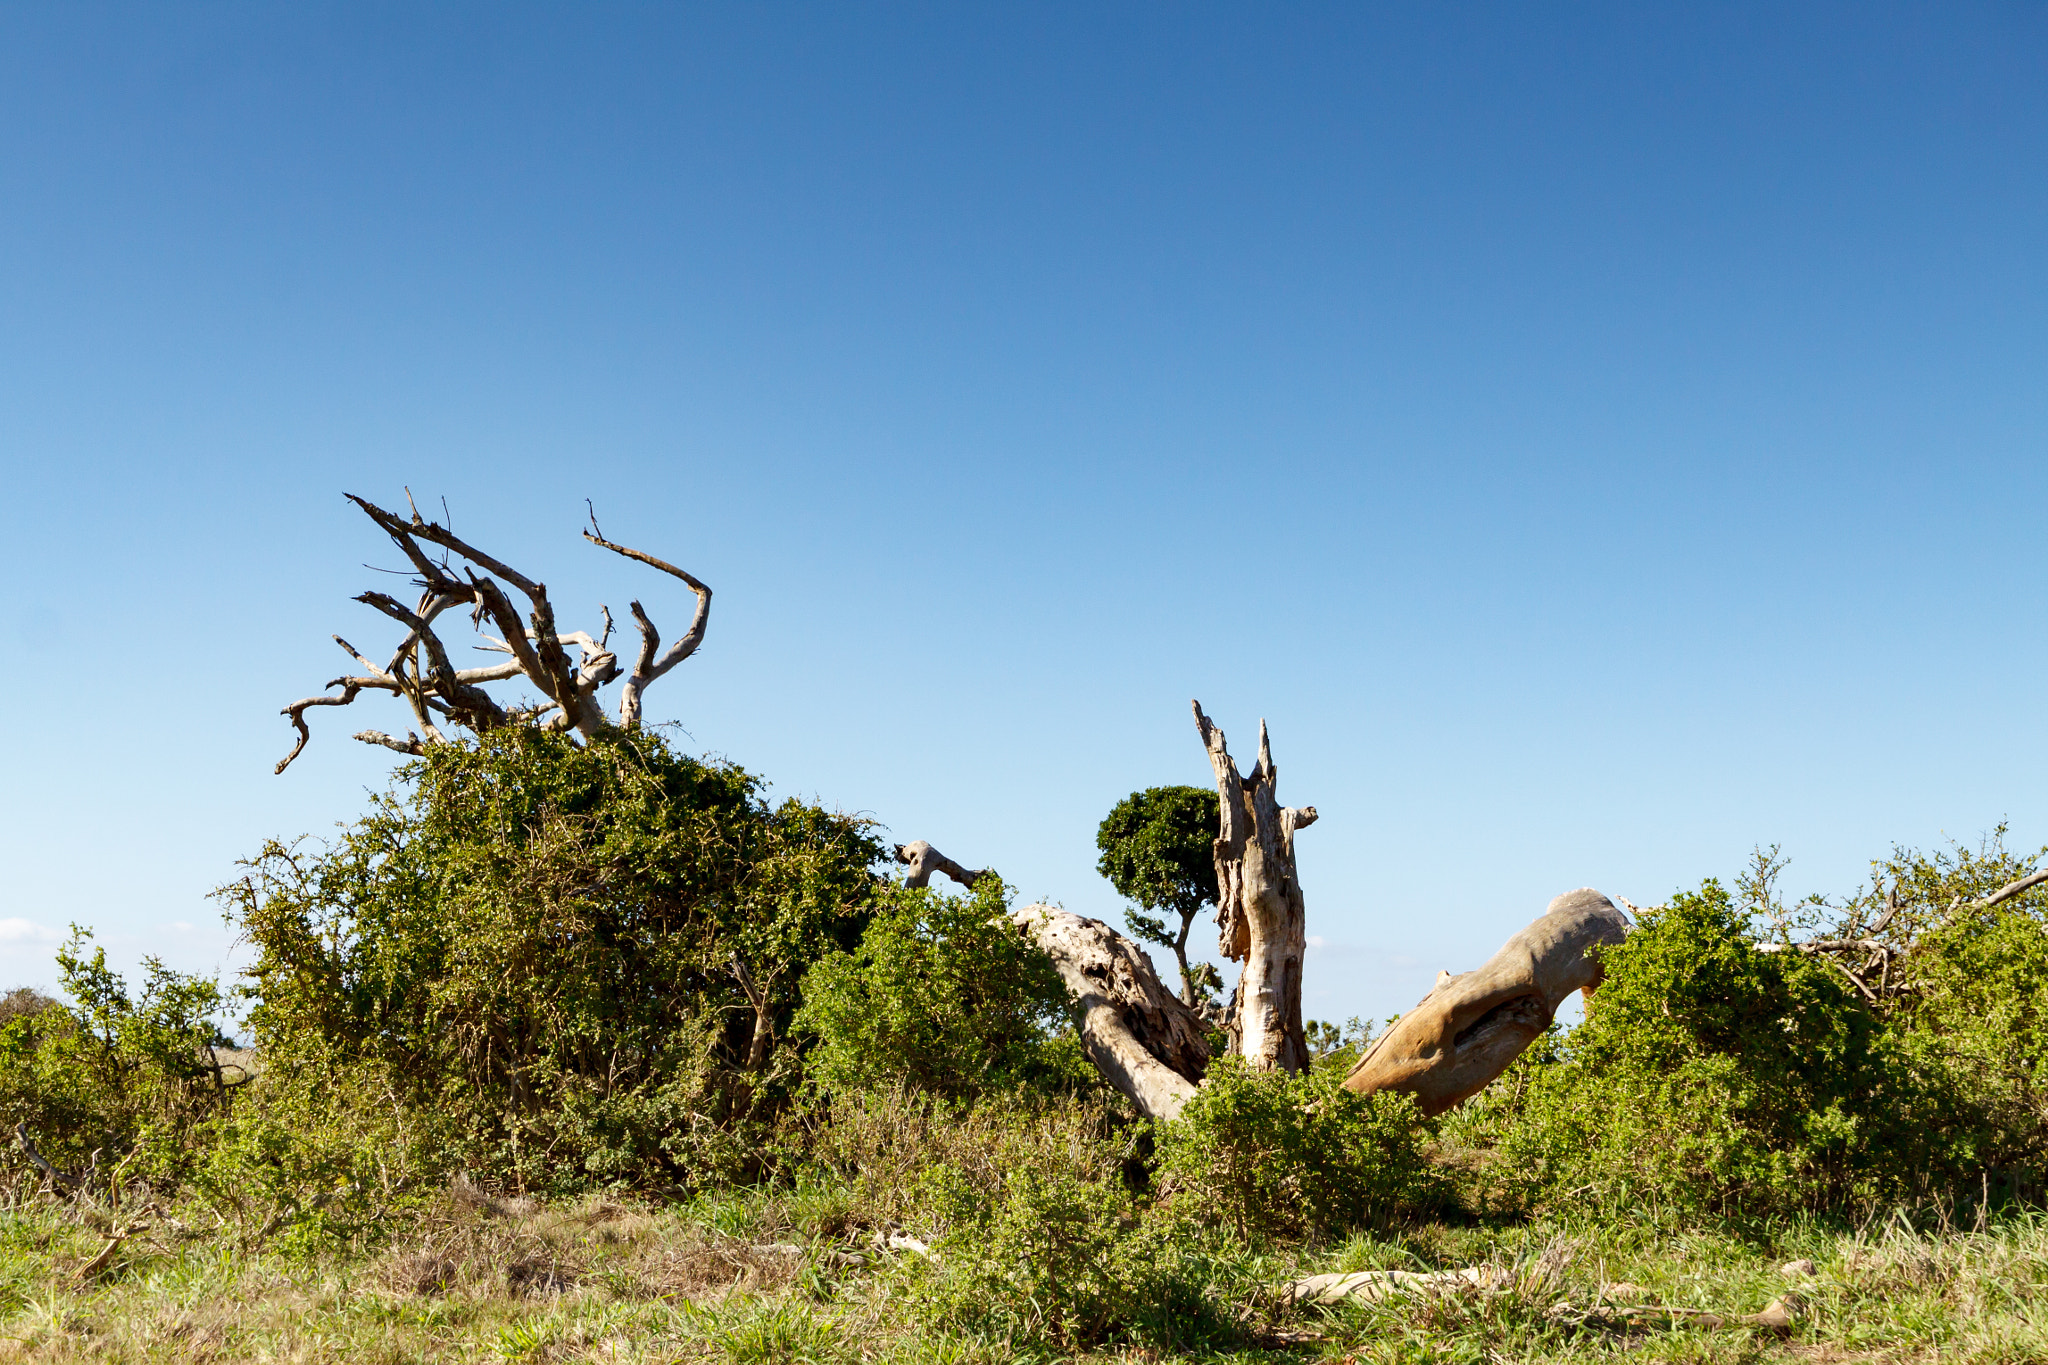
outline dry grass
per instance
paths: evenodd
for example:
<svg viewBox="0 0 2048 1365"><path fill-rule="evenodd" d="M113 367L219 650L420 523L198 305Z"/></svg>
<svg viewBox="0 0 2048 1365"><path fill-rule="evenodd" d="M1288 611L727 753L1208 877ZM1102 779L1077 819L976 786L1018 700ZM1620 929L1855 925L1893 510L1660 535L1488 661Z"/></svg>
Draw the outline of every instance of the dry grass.
<svg viewBox="0 0 2048 1365"><path fill-rule="evenodd" d="M389 1362L427 1360L844 1364L896 1360L975 1365L1050 1358L1032 1343L928 1334L906 1313L893 1260L849 1227L874 1213L849 1190L737 1196L666 1208L600 1197L562 1204L499 1199L459 1186L375 1252L310 1258L240 1251L231 1240L168 1219L132 1239L89 1284L75 1275L106 1243L91 1221L43 1206L0 1214L0 1361ZM1495 1230L1434 1225L1273 1261L1274 1272L1493 1265L1494 1287L1284 1313L1264 1304L1261 1319L1279 1325L1241 1358L1382 1365L1428 1362L1644 1361L2005 1362L2048 1360L2048 1224L2020 1217L1983 1230L1922 1234L1899 1222L1851 1234L1793 1227L1763 1246L1701 1232L1662 1236L1620 1224ZM1792 1286L1776 1267L1796 1255L1812 1259L1817 1274L1797 1281L1806 1316L1785 1335L1747 1327L1707 1330L1678 1319L1604 1320L1582 1310L1618 1300L1750 1314ZM1099 1359L1156 1362L1156 1353L1115 1349Z"/></svg>

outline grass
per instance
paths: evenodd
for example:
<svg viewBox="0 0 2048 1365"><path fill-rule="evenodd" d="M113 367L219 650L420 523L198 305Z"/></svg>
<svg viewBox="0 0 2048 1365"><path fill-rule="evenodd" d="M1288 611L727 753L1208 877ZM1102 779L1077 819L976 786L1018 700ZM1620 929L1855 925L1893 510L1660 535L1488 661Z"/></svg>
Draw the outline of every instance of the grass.
<svg viewBox="0 0 2048 1365"><path fill-rule="evenodd" d="M161 1218L129 1240L86 1282L76 1274L106 1247L105 1219L67 1205L27 1202L0 1214L0 1361L449 1361L730 1362L734 1365L856 1365L871 1361L1036 1365L1057 1353L1031 1341L932 1332L910 1310L901 1258L849 1223L843 1191L743 1192L666 1207L602 1198L551 1204L489 1198L460 1186L378 1246L296 1255L241 1246L232 1232ZM1243 1305L1244 1337L1208 1359L1341 1363L1600 1361L2048 1361L2048 1220L2018 1214L1976 1229L1918 1230L1902 1218L1854 1232L1793 1223L1759 1239L1703 1232L1663 1233L1625 1221L1468 1228L1434 1223L1268 1256L1276 1284L1291 1273L1490 1266L1494 1288L1405 1294L1379 1302L1289 1309L1269 1296ZM1750 1314L1791 1290L1803 1299L1804 1315L1787 1333L1652 1314L1630 1321L1589 1310L1629 1303ZM1129 1346L1097 1352L1093 1359L1154 1362L1159 1354ZM1803 1257L1816 1273L1787 1279L1778 1266Z"/></svg>

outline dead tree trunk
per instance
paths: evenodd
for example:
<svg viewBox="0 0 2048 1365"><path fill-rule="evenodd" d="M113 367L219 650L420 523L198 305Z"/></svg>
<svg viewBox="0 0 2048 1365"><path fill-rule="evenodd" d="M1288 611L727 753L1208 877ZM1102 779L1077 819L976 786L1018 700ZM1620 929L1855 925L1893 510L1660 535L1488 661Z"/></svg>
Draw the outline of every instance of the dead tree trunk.
<svg viewBox="0 0 2048 1365"><path fill-rule="evenodd" d="M1201 1017L1166 989L1143 950L1102 922L1035 904L1013 912L1012 921L1031 934L1052 959L1074 1003L1076 1027L1091 1062L1113 1086L1130 1098L1143 1116L1160 1120L1175 1118L1196 1089L1210 1058Z"/></svg>
<svg viewBox="0 0 2048 1365"><path fill-rule="evenodd" d="M1591 994L1602 978L1601 964L1587 949L1622 942L1629 928L1627 918L1596 890L1581 889L1554 898L1545 914L1515 935L1479 969L1455 975L1445 972L1424 999L1383 1034L1346 1077L1345 1087L1359 1094L1391 1089L1414 1094L1424 1114L1435 1115L1453 1107L1485 1087L1549 1027L1557 1009L1574 989Z"/></svg>
<svg viewBox="0 0 2048 1365"><path fill-rule="evenodd" d="M1294 835L1317 819L1314 807L1281 808L1275 794L1276 777L1266 726L1261 722L1258 762L1249 776L1240 777L1223 734L1194 702L1194 717L1215 773L1220 801L1220 834L1215 843L1221 953L1243 964L1224 1025L1233 1049L1255 1067L1299 1072L1310 1063L1301 1009L1302 967L1306 945L1304 900L1296 868Z"/></svg>

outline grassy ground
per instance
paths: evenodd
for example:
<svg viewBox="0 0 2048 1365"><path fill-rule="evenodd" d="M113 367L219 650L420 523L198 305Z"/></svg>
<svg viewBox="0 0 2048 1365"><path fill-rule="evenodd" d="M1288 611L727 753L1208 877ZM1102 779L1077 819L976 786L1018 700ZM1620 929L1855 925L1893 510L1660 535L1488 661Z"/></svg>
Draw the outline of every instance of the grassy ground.
<svg viewBox="0 0 2048 1365"><path fill-rule="evenodd" d="M232 1235L158 1216L81 1279L109 1241L104 1218L42 1205L0 1213L0 1361L710 1361L845 1364L868 1360L996 1362L1049 1360L1058 1353L1032 1343L929 1334L904 1310L902 1261L917 1251L876 1247L873 1234L848 1231L842 1203L829 1194L733 1197L662 1209L603 1199L545 1206L459 1191L375 1250L306 1257L242 1249ZM1316 1362L1505 1362L1628 1358L1661 1361L2048 1361L2048 1222L2013 1217L1983 1229L1919 1233L1898 1222L1853 1234L1792 1227L1762 1246L1714 1234L1658 1234L1631 1226L1476 1228L1432 1226L1272 1258L1275 1285L1296 1272L1493 1266L1496 1288L1407 1294L1380 1303L1291 1309L1272 1299L1245 1302L1243 1339L1220 1359ZM1661 1311L1622 1318L1616 1304L1750 1314L1791 1290L1803 1300L1803 1317L1786 1333L1742 1325L1713 1328ZM1808 1257L1816 1274L1786 1278L1781 1262ZM1097 1358L1156 1361L1147 1350L1107 1350Z"/></svg>

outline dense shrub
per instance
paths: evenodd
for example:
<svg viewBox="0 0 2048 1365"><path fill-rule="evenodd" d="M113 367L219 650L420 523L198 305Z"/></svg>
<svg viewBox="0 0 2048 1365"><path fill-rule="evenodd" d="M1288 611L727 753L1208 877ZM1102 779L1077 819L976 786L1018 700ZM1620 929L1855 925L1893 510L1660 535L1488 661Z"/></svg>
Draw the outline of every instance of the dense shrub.
<svg viewBox="0 0 2048 1365"><path fill-rule="evenodd" d="M904 1304L923 1321L989 1338L1081 1348L1119 1341L1173 1351L1225 1341L1236 1335L1238 1310L1254 1283L1254 1266L1242 1246L1170 1211L1157 1209L1133 1176L1142 1133L1101 1096L991 1096L968 1105L906 1088L837 1095L822 1114L812 1151L828 1183L852 1191L847 1219L859 1226L898 1228L928 1243L930 1256L908 1252L898 1261Z"/></svg>
<svg viewBox="0 0 2048 1365"><path fill-rule="evenodd" d="M1431 1167L1423 1145L1428 1133L1410 1096L1387 1093L1361 1097L1343 1089L1341 1068L1319 1068L1299 1076L1254 1070L1234 1056L1213 1063L1202 1086L1177 1119L1159 1130L1159 1165L1173 1198L1202 1218L1227 1224L1241 1234L1264 1237L1341 1233L1433 1209L1443 1202L1448 1190Z"/></svg>
<svg viewBox="0 0 2048 1365"><path fill-rule="evenodd" d="M1888 1017L1922 1055L1949 1074L1970 1103L1958 1106L1945 1125L1961 1139L1964 1124L1974 1122L1978 1161L2004 1193L2039 1197L2048 1165L2048 887L2036 888L1989 907L1980 904L1988 895L2032 872L2037 859L2019 859L2003 849L2000 829L1978 850L1957 847L1929 854L1899 850L1879 871L1898 907L1892 922L1911 945L1892 970L1909 988L1887 1002ZM1852 923L1882 915L1882 905L1852 906Z"/></svg>
<svg viewBox="0 0 2048 1365"><path fill-rule="evenodd" d="M651 732L611 732L585 745L531 728L507 728L473 743L442 745L402 771L403 784L325 849L269 844L222 895L256 952L252 1025L277 1084L279 1113L297 1107L308 1130L341 1121L321 1077L359 1070L387 1088L413 1163L423 1175L461 1168L484 1180L548 1189L599 1183L662 1187L759 1174L763 1135L798 1074L787 1034L802 973L820 955L855 944L872 908L880 850L862 821L793 801L769 807L755 778L735 766L683 757Z"/></svg>
<svg viewBox="0 0 2048 1365"><path fill-rule="evenodd" d="M806 1059L810 1077L819 1090L841 1093L903 1085L952 1099L1029 1089L1059 1090L1092 1084L1095 1079L1065 1018L1066 992L1051 961L1007 916L1008 895L997 877L985 876L965 895L896 887L887 889L855 952L831 953L812 967L803 982L804 1004L795 1021L796 1032L814 1040Z"/></svg>
<svg viewBox="0 0 2048 1365"><path fill-rule="evenodd" d="M206 1125L226 1108L229 1087L212 1049L231 1044L221 1029L222 1000L215 981L176 973L153 958L145 960L146 979L136 994L107 966L103 948L86 953L89 937L80 930L56 956L69 1006L17 990L7 998L13 1009L0 1027L0 1129L12 1136L18 1125L53 1166L73 1179L87 1174L174 1188L187 1178L210 1136ZM25 1164L10 1141L7 1162Z"/></svg>
<svg viewBox="0 0 2048 1365"><path fill-rule="evenodd" d="M1605 950L1605 977L1582 1025L1533 1053L1489 1094L1466 1123L1497 1126L1498 1148L1488 1166L1492 1194L1535 1204L1565 1196L1677 1214L1761 1216L1799 1209L1843 1209L1939 1188L1966 1168L1972 1154L1971 1124L1943 1069L1890 1027L1823 962L1797 951L1764 952L1751 940L1751 922L1717 882L1646 912L1625 943Z"/></svg>

